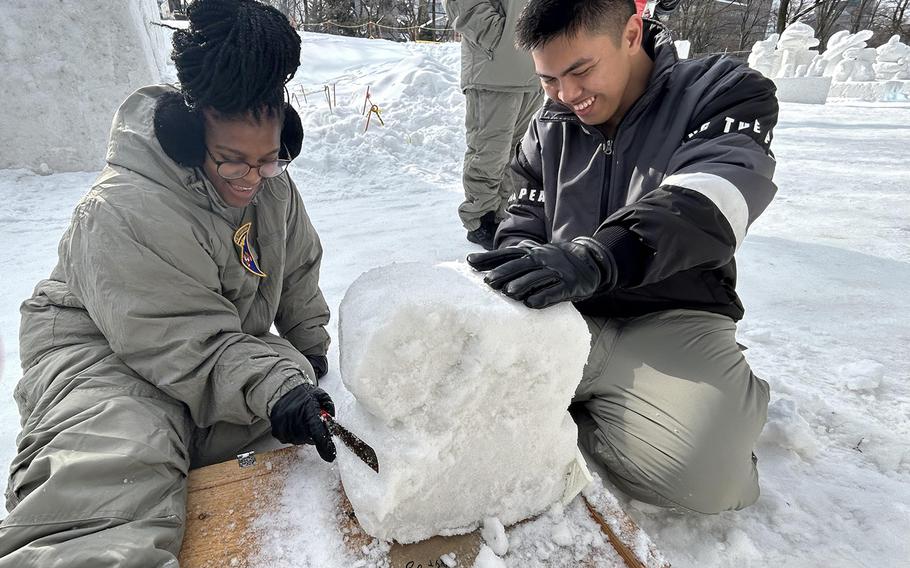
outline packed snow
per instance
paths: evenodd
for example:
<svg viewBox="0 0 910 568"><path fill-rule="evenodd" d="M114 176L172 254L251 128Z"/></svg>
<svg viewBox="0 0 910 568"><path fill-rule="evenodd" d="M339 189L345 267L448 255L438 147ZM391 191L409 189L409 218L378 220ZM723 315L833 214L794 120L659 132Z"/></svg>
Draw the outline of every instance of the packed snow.
<svg viewBox="0 0 910 568"><path fill-rule="evenodd" d="M2 36L0 55L0 123L7 135L0 137L0 168L23 167L46 173L84 169L98 169L103 166L109 128L114 111L130 92L166 74L168 39L161 27L147 24L159 14L155 0L133 0L129 2L60 2L53 5L41 2L0 2L0 29ZM81 27L73 22L98 22L102 12L105 25Z"/></svg>
<svg viewBox="0 0 910 568"><path fill-rule="evenodd" d="M622 503L675 567L734 566L808 567L907 566L910 553L910 361L910 203L910 163L910 104L783 105L773 147L778 160L778 198L755 224L739 253L740 291L748 311L738 333L752 367L773 387L769 422L756 447L763 496L750 509L710 516L668 511L632 501ZM467 244L455 210L461 199L460 162L464 149L462 96L458 90L458 45L399 44L305 33L302 66L294 82L302 112L306 136L303 153L290 168L325 246L321 283L334 314L347 288L364 271L393 262L436 263L457 260L477 248ZM19 376L17 336L19 304L56 263L56 246L76 203L98 172L39 175L23 170L0 170L0 265L0 327L6 358L0 392L0 463L11 462L20 421L11 393ZM262 553L285 560L261 566L327 566L317 561L341 556L332 523L339 468L323 464L309 447L303 449L304 462L289 481L281 510L270 517L272 538ZM549 566L543 555L565 534L550 525L519 544L510 532L507 566ZM341 398L336 320L327 389ZM361 111L367 84L386 124L373 120L367 132ZM329 110L322 88L335 82L337 106ZM80 112L81 101L62 94L54 101ZM369 543L366 558L382 557L383 543ZM509 555L526 552L525 564L509 563ZM350 567L363 560L352 556L336 565ZM571 504L563 513L574 520Z"/></svg>
<svg viewBox="0 0 910 568"><path fill-rule="evenodd" d="M569 304L536 313L490 289L466 264L397 263L372 270L359 277L349 288L339 308L339 343L342 378L346 392L335 401L346 425L376 450L380 466L378 474L345 449L339 450L339 466L345 491L364 530L375 537L407 544L438 535L472 532L487 517L496 516L509 526L546 510L553 502L572 500L590 478L576 445L577 429L567 411L587 358L591 337L584 319ZM495 539L488 544L501 556L508 547L503 541Z"/></svg>

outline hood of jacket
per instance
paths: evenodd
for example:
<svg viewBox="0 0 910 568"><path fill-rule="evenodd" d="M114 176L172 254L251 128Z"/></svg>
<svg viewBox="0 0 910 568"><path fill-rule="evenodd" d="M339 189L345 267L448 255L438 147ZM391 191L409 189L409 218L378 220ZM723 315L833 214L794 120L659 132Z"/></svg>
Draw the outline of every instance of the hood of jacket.
<svg viewBox="0 0 910 568"><path fill-rule="evenodd" d="M232 222L237 222L242 217L243 209L231 207L225 203L201 169L182 166L167 155L156 137L154 126L154 117L157 98L164 94L178 91L174 86L163 84L143 87L134 92L122 103L113 119L106 158L108 165L115 169L125 169L154 183L170 190L208 210L215 212ZM261 191L268 189L269 184L267 179Z"/></svg>

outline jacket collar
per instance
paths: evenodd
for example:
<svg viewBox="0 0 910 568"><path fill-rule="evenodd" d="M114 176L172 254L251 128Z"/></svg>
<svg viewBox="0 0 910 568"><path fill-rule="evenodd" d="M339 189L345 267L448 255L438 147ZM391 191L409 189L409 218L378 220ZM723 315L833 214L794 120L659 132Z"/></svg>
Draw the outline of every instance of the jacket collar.
<svg viewBox="0 0 910 568"><path fill-rule="evenodd" d="M646 91L641 98L654 89L661 88L668 73L679 61L678 54L669 31L663 24L656 20L643 18L643 47L654 63ZM567 106L557 101L547 98L539 117L540 120L565 122L569 121L580 122L572 110Z"/></svg>

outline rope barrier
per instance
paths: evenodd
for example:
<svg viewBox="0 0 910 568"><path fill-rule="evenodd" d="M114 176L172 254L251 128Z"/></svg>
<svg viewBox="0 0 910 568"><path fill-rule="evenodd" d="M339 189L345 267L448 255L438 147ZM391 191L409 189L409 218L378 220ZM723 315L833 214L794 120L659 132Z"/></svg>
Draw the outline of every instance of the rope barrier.
<svg viewBox="0 0 910 568"><path fill-rule="evenodd" d="M328 20L320 22L297 24L300 27L316 27L329 25L344 29L356 29L367 28L371 26L380 29L399 31L422 30L430 31L453 32L452 28L445 27L443 28L435 28L425 24L412 26L390 26L376 22L370 21L358 24L342 24L332 20Z"/></svg>

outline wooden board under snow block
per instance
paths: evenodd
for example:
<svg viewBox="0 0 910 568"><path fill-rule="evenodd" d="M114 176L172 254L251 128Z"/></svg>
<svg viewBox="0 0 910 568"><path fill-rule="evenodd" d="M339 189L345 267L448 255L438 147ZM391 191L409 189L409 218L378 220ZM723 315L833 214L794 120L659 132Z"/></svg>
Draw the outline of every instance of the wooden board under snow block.
<svg viewBox="0 0 910 568"><path fill-rule="evenodd" d="M254 565L261 549L259 539L253 525L264 513L277 508L290 470L300 460L297 448L290 447L256 455L255 465L243 468L234 460L190 471L188 482L187 527L179 560L181 568L265 568ZM642 546L642 533L618 505L612 495L598 494L586 503L591 515L599 524L626 565L631 568L664 568L668 567L645 534L646 545ZM433 568L444 566L439 556L454 553L459 567L472 565L483 543L478 530L468 534L449 537L435 537L422 542L406 545L392 544L388 557L390 568ZM359 528L349 501L345 498L339 482L338 490L341 494L338 532L352 536L346 542L351 553L355 555L373 540ZM586 566L584 561L577 566Z"/></svg>

